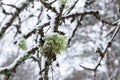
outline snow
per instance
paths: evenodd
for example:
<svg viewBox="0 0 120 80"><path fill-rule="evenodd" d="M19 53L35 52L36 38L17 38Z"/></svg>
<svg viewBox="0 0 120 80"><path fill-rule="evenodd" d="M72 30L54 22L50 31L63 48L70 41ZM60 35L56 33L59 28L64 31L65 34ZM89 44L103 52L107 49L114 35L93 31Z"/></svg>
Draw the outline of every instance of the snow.
<svg viewBox="0 0 120 80"><path fill-rule="evenodd" d="M74 56L78 55L83 54L84 48L86 49L86 45L93 48L96 45L98 45L102 43L105 44L105 41L104 43L99 40L100 33L99 35L100 29L98 24L94 25L96 26L89 26L90 28L92 27L92 30L96 32L96 34L92 33L87 37L89 37L98 43L96 44L95 44L91 41L85 44L79 42L75 42L74 46L73 44L72 46L73 50L71 52L70 49L72 48L70 48L65 52L64 52L59 55L58 54L57 61L59 62L60 66L58 70L59 70L60 74L60 76L65 78L66 77L73 72L73 68L77 70L82 70L84 69L79 66L80 64L87 67L88 65L90 69L95 67L94 62L91 61L91 58L87 58L87 59L80 60L80 57L77 56L77 58L68 59L68 56ZM50 34L52 32L55 20L56 14L50 11L46 12L47 11L43 11L43 13L40 18L42 19L41 24L40 22L39 26L45 23L50 21L50 26L49 26L44 29L45 33L47 29L51 26L50 30L45 34ZM10 38L14 36L15 29L13 29L12 32L7 31L8 33L5 37L4 39L6 42L3 47L7 48L6 49L2 51L6 53L5 54L9 53L9 55L12 51L16 52L16 47L18 48L16 44L16 46L10 43L13 41L13 40ZM35 28L37 28L36 25L36 23L38 19L35 17L30 19L25 22L23 22L21 26L21 30L23 35L27 33ZM70 18L69 20L65 20L66 22L67 27L63 24L60 26L59 30L65 32L69 39L70 36L71 38L72 33L71 33L75 28L77 24L77 21L75 21L72 23L70 22ZM72 10L70 14L72 14L78 12L84 12L83 8L85 1L86 0L78 0L80 1L76 4L76 8L73 10ZM18 61L26 54L28 54L24 51L22 51L22 54L21 54L17 57L13 63L8 66L4 67L0 67L0 71L2 70L9 69L13 68ZM36 11L34 10L42 6L41 5L41 4L37 2L33 3L35 4L34 9L29 13L24 12L20 14L21 19L23 20L29 15L34 12ZM26 40L26 41L28 48L28 50L35 46L34 40L34 36L31 37ZM12 3L16 3L16 5L20 5L24 0L8 0L3 0L4 3ZM6 56L0 55L0 65L2 65L5 61L5 57ZM57 10L59 10L59 2L57 2L52 5L57 7ZM3 26L9 19L9 17L8 17L6 18L5 18L4 23L0 24ZM51 20L48 20L47 13L50 17L51 15ZM4 18L5 16L1 16L4 14L0 14L0 17ZM85 33L81 33L81 35L85 36L86 35ZM71 1L70 6L73 2L73 0L69 0ZM40 13L36 13L34 15L36 16ZM2 20L4 19L0 19L0 23ZM87 47L87 49L91 49L91 48L89 48ZM101 70L104 70L102 67ZM20 36L18 38L22 36L20 34ZM74 67L72 68L71 69L71 66ZM70 64L71 64L73 65L70 66ZM11 30L11 29L12 28L8 29ZM69 30L67 29L68 27L69 29ZM90 33L90 31L87 32ZM63 15L64 16L67 14ZM103 13L102 11L101 13ZM1 40L0 42L2 42ZM56 71L55 73L57 73ZM7 41L8 40L10 41Z"/></svg>
<svg viewBox="0 0 120 80"><path fill-rule="evenodd" d="M17 63L26 53L23 53L21 54L15 59L13 63L6 67L2 67L1 66L0 71L7 69L12 69Z"/></svg>

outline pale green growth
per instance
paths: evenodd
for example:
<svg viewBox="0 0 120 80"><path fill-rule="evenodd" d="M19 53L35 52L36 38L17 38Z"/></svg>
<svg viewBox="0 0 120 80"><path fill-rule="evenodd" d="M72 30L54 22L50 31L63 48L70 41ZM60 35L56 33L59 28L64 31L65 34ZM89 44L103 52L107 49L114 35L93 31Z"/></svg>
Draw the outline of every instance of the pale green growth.
<svg viewBox="0 0 120 80"><path fill-rule="evenodd" d="M67 8L69 7L68 2L68 0L60 0L60 4L64 5L66 9Z"/></svg>
<svg viewBox="0 0 120 80"><path fill-rule="evenodd" d="M27 48L26 44L25 39L21 39L19 43L18 44L19 47L23 50L27 50Z"/></svg>
<svg viewBox="0 0 120 80"><path fill-rule="evenodd" d="M66 50L67 38L66 36L61 35L57 33L55 33L51 35L46 35L44 38L45 42L43 46L42 48L41 46L41 54L45 55L43 56L48 56L54 54L59 54L63 51Z"/></svg>
<svg viewBox="0 0 120 80"><path fill-rule="evenodd" d="M62 5L63 4L66 4L68 0L61 0Z"/></svg>

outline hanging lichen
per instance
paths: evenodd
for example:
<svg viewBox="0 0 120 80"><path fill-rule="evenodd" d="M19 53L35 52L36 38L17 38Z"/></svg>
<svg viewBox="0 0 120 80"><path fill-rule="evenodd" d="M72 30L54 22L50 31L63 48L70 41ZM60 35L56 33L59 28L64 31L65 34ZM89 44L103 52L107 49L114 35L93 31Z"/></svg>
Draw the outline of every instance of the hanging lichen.
<svg viewBox="0 0 120 80"><path fill-rule="evenodd" d="M68 8L69 7L68 0L60 0L60 4L65 6L65 8Z"/></svg>
<svg viewBox="0 0 120 80"><path fill-rule="evenodd" d="M44 42L45 40L44 44L40 49L41 54L48 57L49 56L53 54L59 54L66 49L67 39L67 37L59 34L57 33L55 33L51 35L46 35L44 38Z"/></svg>
<svg viewBox="0 0 120 80"><path fill-rule="evenodd" d="M25 39L21 39L18 45L22 50L27 50L27 48L26 44Z"/></svg>

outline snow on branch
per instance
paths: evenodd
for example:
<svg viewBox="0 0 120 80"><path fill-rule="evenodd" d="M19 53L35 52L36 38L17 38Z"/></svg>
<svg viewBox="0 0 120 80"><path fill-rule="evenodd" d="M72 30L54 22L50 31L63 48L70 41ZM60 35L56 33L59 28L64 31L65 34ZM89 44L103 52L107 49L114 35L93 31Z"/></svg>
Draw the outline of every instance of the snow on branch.
<svg viewBox="0 0 120 80"><path fill-rule="evenodd" d="M80 13L76 13L72 14L62 17L62 19L71 18L80 16L85 15L98 15L100 13L97 11L87 11Z"/></svg>
<svg viewBox="0 0 120 80"><path fill-rule="evenodd" d="M56 10L54 6L53 8L51 3L47 3L43 0L40 0L40 1L45 7L46 8L49 10L50 10L56 13L57 14L58 14L57 10Z"/></svg>
<svg viewBox="0 0 120 80"><path fill-rule="evenodd" d="M116 27L112 36L108 41L105 48L102 50L98 47L96 51L96 53L100 54L100 56L99 54L100 58L96 66L94 66L96 67L92 69L90 68L85 67L81 65L79 66L82 67L84 69L94 71L94 75L96 75L96 72L99 66L101 66L101 62L103 59L109 47L111 47L111 45L115 37L119 31L120 27L120 21L117 21L117 23L115 22L112 24L117 26Z"/></svg>
<svg viewBox="0 0 120 80"><path fill-rule="evenodd" d="M16 68L27 59L31 56L30 55L35 53L37 49L38 50L40 48L36 47L34 48L33 48L29 51L26 53L19 55L13 63L6 67L4 67L0 68L0 74L4 74L5 76L5 80L8 80L12 74L16 72Z"/></svg>
<svg viewBox="0 0 120 80"><path fill-rule="evenodd" d="M7 22L0 32L0 33L4 34L7 29L11 26L14 21L19 15L29 4L29 2L25 3L23 3L21 7L17 8L17 10L12 14L12 18L8 21L10 22ZM11 6L10 4L9 6Z"/></svg>

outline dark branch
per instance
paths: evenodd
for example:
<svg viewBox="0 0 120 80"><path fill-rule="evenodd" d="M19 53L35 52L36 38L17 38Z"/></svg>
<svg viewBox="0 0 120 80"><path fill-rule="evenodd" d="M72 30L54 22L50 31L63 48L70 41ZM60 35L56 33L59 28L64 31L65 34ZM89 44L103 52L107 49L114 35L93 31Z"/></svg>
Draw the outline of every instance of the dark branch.
<svg viewBox="0 0 120 80"><path fill-rule="evenodd" d="M30 3L23 3L21 7L19 8L19 12L18 9L15 13L14 12L12 17L9 21L9 23L8 21L2 29L1 32L2 33L4 34L7 29L11 26L14 21L19 15L29 4Z"/></svg>
<svg viewBox="0 0 120 80"><path fill-rule="evenodd" d="M14 62L10 65L8 67L0 68L0 74L4 74L5 76L5 80L9 80L10 76L14 73L16 72L16 68L26 60L30 57L31 54L35 54L36 50L40 49L37 47L36 47L34 48L29 51L23 56L21 57L22 56L18 56L18 58L14 61L16 62ZM20 58L19 59L19 57L20 57Z"/></svg>

